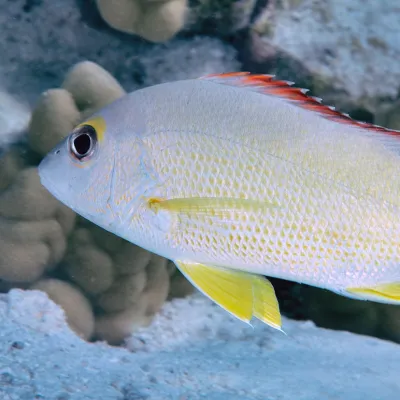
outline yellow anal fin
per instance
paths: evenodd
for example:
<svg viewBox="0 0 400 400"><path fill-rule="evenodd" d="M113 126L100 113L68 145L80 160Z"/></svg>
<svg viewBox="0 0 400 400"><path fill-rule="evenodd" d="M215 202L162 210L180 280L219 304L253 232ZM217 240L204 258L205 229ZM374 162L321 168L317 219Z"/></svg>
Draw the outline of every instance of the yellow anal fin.
<svg viewBox="0 0 400 400"><path fill-rule="evenodd" d="M400 302L400 282L393 282L395 283L382 284L370 287L352 288L345 289L351 293L367 299L371 298L376 298L377 301L381 300L383 302L388 302L393 303Z"/></svg>
<svg viewBox="0 0 400 400"><path fill-rule="evenodd" d="M267 279L260 276L244 272L192 262L175 261L176 265L192 284L217 304L237 318L245 322L249 322L253 316L259 319L263 322L276 329L281 330L281 316L278 303L273 286Z"/></svg>
<svg viewBox="0 0 400 400"><path fill-rule="evenodd" d="M175 213L188 215L199 214L222 217L233 211L240 212L240 211L244 212L261 210L266 208L277 207L276 204L250 199L230 198L212 198L193 197L191 198L186 198L164 199L152 198L148 199L149 206L155 210L163 210Z"/></svg>

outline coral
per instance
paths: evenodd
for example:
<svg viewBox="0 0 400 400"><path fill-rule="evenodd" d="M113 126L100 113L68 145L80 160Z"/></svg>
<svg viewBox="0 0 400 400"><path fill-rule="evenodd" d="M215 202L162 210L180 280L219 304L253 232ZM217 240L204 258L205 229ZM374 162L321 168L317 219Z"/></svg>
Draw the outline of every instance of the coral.
<svg viewBox="0 0 400 400"><path fill-rule="evenodd" d="M148 326L151 322L152 318L151 316L147 316L145 312L146 308L146 302L144 298L138 301L135 305L121 312L112 314L107 314L97 317L95 323L95 337L100 340L104 340L113 345L119 345L123 343L124 339L129 337L133 332L139 328Z"/></svg>
<svg viewBox="0 0 400 400"><path fill-rule="evenodd" d="M101 16L111 27L120 31L138 35L151 42L163 42L172 38L184 26L187 4L187 0L104 0L95 0Z"/></svg>
<svg viewBox="0 0 400 400"><path fill-rule="evenodd" d="M41 186L36 167L28 167L16 172L19 164L17 160L12 161L14 155L8 154L8 158L3 165L4 169L0 169L0 175L8 178L2 181L5 185L7 179L11 181L0 193L0 279L11 282L32 282L39 278L45 271L53 268L63 257L66 247L66 237L74 226L75 214L56 200ZM10 179L13 174L15 179Z"/></svg>
<svg viewBox="0 0 400 400"><path fill-rule="evenodd" d="M78 109L81 113L81 120L86 118L99 109L114 101L124 95L125 91L115 78L104 69L97 64L89 61L85 61L76 64L67 74L63 83L62 88L68 91L72 96Z"/></svg>
<svg viewBox="0 0 400 400"><path fill-rule="evenodd" d="M42 94L37 103L30 122L28 134L28 139L31 149L35 151L42 156L46 154L63 138L69 133L78 122L80 118L80 114L75 104L71 94L67 91L63 89L50 89Z"/></svg>
<svg viewBox="0 0 400 400"><path fill-rule="evenodd" d="M124 88L131 90L156 83L189 78L211 73L237 70L241 65L237 59L237 53L232 44L212 36L200 35L183 35L158 46L134 36L117 32L111 28L106 28L94 1L68 0L59 5L59 1L36 1L31 12L25 12L27 0L15 0L6 3L2 0L0 4L4 11L0 13L0 63L1 67L0 84L7 91L19 97L33 106L42 92L53 87L58 87L65 77L65 71L76 63L82 60L90 60L100 65L116 77Z"/></svg>
<svg viewBox="0 0 400 400"><path fill-rule="evenodd" d="M256 0L241 0L237 1L229 0L218 1L206 0L96 0L97 7L101 16L106 23L113 28L123 32L137 35L151 42L166 42L175 36L179 31L204 33L222 35L229 35L248 26L256 4Z"/></svg>
<svg viewBox="0 0 400 400"><path fill-rule="evenodd" d="M114 279L112 261L109 255L97 248L92 239L89 230L82 228L78 228L71 234L67 253L63 263L63 267L70 279L78 285L89 295L93 296L106 290L110 287Z"/></svg>
<svg viewBox="0 0 400 400"><path fill-rule="evenodd" d="M168 297L170 276L176 268L164 258L153 254L106 231L80 217L53 197L40 183L36 166L28 165L27 149L12 148L0 157L0 291L6 291L13 287L40 289L48 293L50 297L64 308L71 327L86 339L90 339L94 330L96 338L120 344L137 327L149 323ZM77 123L101 108L125 94L124 90L110 74L98 65L85 60L73 66L68 72L60 88L47 90L40 98L33 111L29 125L28 144L33 152L37 154L34 164L72 130Z"/></svg>
<svg viewBox="0 0 400 400"><path fill-rule="evenodd" d="M19 171L21 170L25 163L23 158L21 152L16 149L12 149L5 152L0 156L0 191L2 191L8 187L15 178Z"/></svg>
<svg viewBox="0 0 400 400"><path fill-rule="evenodd" d="M29 124L28 139L31 149L35 151L42 156L46 154L62 139L70 132L79 121L80 115L78 110L70 93L63 89L50 89L42 94L36 106Z"/></svg>
<svg viewBox="0 0 400 400"><path fill-rule="evenodd" d="M195 287L186 279L180 271L176 269L171 276L169 296L168 297L169 299L176 298L182 298L187 296L191 294L195 291Z"/></svg>
<svg viewBox="0 0 400 400"><path fill-rule="evenodd" d="M146 268L147 277L147 281L141 296L146 299L147 303L146 311L145 312L147 316L156 314L164 303L167 298L169 292L170 282L167 266L168 261L164 258L154 254L152 254L151 259Z"/></svg>
<svg viewBox="0 0 400 400"><path fill-rule="evenodd" d="M195 287L191 284L177 268L174 262L169 259L166 268L168 274L170 278L169 292L168 296L168 300L175 298L182 298L187 296L191 294L195 291Z"/></svg>
<svg viewBox="0 0 400 400"><path fill-rule="evenodd" d="M106 71L95 63L88 61L84 61L75 65L68 71L61 88L47 90L40 97L33 111L29 126L28 138L29 146L42 157L73 129L76 124L98 109L110 103L125 94L124 90L114 78Z"/></svg>
<svg viewBox="0 0 400 400"><path fill-rule="evenodd" d="M80 337L87 340L91 338L94 328L94 318L91 306L89 302L79 289L64 281L56 279L43 279L32 285L30 289L44 291L50 299L60 306L61 306L65 313L68 324Z"/></svg>
<svg viewBox="0 0 400 400"><path fill-rule="evenodd" d="M130 276L124 277L120 280L116 280L114 288L107 293L101 300L103 304L103 309L106 308L110 311L115 309L124 307L121 311L107 313L97 316L95 326L95 334L97 338L105 340L109 343L115 345L120 344L137 329L150 324L154 316L160 309L167 298L169 291L169 276L166 266L168 260L156 255L151 255L151 259L145 270ZM127 291L131 286L132 292ZM124 283L125 278L129 283Z"/></svg>
<svg viewBox="0 0 400 400"><path fill-rule="evenodd" d="M97 304L106 312L112 312L121 311L126 309L138 302L146 284L146 274L145 269L133 275L123 276L116 279L111 287L106 292L101 294L97 300Z"/></svg>
<svg viewBox="0 0 400 400"><path fill-rule="evenodd" d="M166 259L151 253L100 228L86 221L82 220L76 230L71 235L67 253L63 263L63 269L69 278L78 285L91 299L96 311L96 319L95 338L106 340L113 344L121 343L125 337L132 333L135 328L149 322L166 300L169 292L169 276Z"/></svg>

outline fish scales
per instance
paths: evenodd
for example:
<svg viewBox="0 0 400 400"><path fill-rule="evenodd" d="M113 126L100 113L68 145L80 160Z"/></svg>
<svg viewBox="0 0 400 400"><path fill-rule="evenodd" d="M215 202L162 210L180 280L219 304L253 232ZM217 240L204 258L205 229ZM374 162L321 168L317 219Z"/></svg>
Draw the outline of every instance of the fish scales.
<svg viewBox="0 0 400 400"><path fill-rule="evenodd" d="M221 86L220 91L232 91L230 103L224 95L203 107L208 91L183 86L172 103L183 115L174 114L168 126L156 131L156 127L168 118L157 113L160 122L153 120L152 135L142 136L154 169L164 183L156 194L162 197L237 197L247 199L255 198L271 203L277 203L280 207L242 213L232 216L220 226L212 223L210 217L197 216L180 221L179 228L170 232L165 239L173 250L191 252L203 262L226 265L241 269L245 265L254 271L287 278L303 277L306 284L325 283L347 284L350 274L361 279L369 273L371 280L384 276L387 267L397 268L400 261L400 241L395 233L400 231L400 219L392 187L389 196L383 178L374 172L375 165L385 165L384 171L400 173L395 164L398 156L389 149L379 148L370 137L359 135L356 128L339 126L335 123L315 116L317 128L303 131L295 116L283 127L276 115L276 99L250 91L248 97L238 88ZM205 131L202 121L213 120L212 111L217 109L222 123ZM187 123L183 118L191 108L198 122L192 124L192 132L185 129ZM308 113L295 106L288 104L288 115ZM250 127L243 126L243 114L253 122ZM377 201L386 195L387 205L382 208ZM333 160L336 153L340 156L342 166ZM343 164L350 165L351 174L344 170ZM199 82L200 87L209 83ZM221 109L226 110L221 118ZM360 147L366 151L361 154Z"/></svg>

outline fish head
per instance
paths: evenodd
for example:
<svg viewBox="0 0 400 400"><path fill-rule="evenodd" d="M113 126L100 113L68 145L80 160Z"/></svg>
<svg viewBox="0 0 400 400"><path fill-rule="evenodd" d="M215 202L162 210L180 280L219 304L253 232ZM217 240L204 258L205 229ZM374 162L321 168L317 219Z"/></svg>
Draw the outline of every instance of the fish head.
<svg viewBox="0 0 400 400"><path fill-rule="evenodd" d="M105 137L106 123L102 117L98 116L78 125L59 143L45 157L39 165L38 171L42 184L54 197L79 214L89 219L99 214L106 214L107 201L110 194L110 178L112 170L114 147L112 138Z"/></svg>
<svg viewBox="0 0 400 400"><path fill-rule="evenodd" d="M136 111L124 113L124 106L129 106L129 99L120 99L94 114L75 128L53 149L47 154L40 164L38 170L42 185L55 197L78 214L101 227L118 234L121 229L120 225L126 222L138 208L145 187L150 175L143 165L142 147L140 143L141 119Z"/></svg>

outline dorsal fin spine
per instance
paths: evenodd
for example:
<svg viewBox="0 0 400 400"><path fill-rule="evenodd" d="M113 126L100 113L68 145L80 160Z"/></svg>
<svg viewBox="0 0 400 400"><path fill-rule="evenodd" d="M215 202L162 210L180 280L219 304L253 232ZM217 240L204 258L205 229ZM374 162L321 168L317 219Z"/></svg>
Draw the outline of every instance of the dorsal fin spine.
<svg viewBox="0 0 400 400"><path fill-rule="evenodd" d="M293 104L308 110L316 112L326 118L337 122L354 126L364 129L399 137L400 139L400 131L390 129L380 126L365 122L356 121L347 114L337 111L335 107L322 104L322 98L307 95L308 89L293 87L294 82L281 80L275 80L275 75L252 74L249 72L230 72L218 74L210 74L197 79L211 80L221 84L226 84L232 86L242 87L248 90L254 91L268 95L273 95L288 100Z"/></svg>

